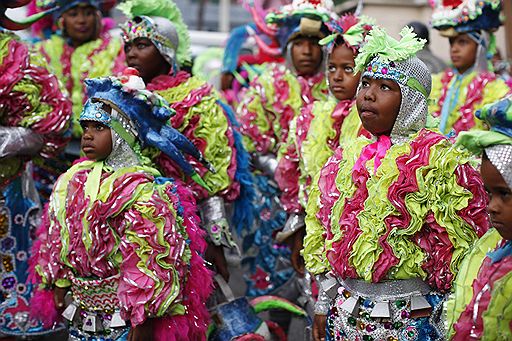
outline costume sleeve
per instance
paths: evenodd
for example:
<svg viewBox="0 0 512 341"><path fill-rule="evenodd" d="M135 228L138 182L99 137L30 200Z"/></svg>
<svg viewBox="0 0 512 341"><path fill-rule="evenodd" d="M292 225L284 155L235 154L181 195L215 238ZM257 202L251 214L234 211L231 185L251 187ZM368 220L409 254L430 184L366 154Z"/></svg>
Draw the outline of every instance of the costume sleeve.
<svg viewBox="0 0 512 341"><path fill-rule="evenodd" d="M122 257L120 268L121 275L118 291L118 295L122 308L121 313L124 319L131 321L133 327L144 322L147 317L161 317L169 315L184 315L186 311L183 301L185 288L189 285L188 280L201 280L202 277L195 279L189 271L189 267L198 250L197 246L190 245L198 242L199 233L195 213L190 209L185 212L193 216L184 216L184 205L190 205L179 201L178 190L175 184L167 183L159 185L150 182L137 190L138 199L124 214L124 232L121 236L120 250ZM188 228L186 221L193 220L193 226ZM207 291L208 281L205 281Z"/></svg>
<svg viewBox="0 0 512 341"><path fill-rule="evenodd" d="M263 74L251 82L249 87L242 98L238 107L237 111L241 126L241 131L244 136L244 142L246 149L250 152L257 152L261 154L266 154L272 152L276 146L276 142L273 135L273 126L271 118L271 113L274 89L272 84L266 80L267 75ZM270 108L270 112L266 111Z"/></svg>
<svg viewBox="0 0 512 341"><path fill-rule="evenodd" d="M8 113L5 117L0 114L0 125L11 127L20 127L28 129L37 134L43 136L43 144L52 148L45 148L41 156L51 157L53 153L48 153L48 149L57 150L65 145L68 140L64 135L69 126L69 122L71 114L71 103L59 88L59 83L56 77L49 73L45 67L37 66L33 63L35 56L30 55L27 47L7 33L0 33L0 54L3 58L0 68L2 79L0 86L7 90L0 95L0 106L4 108L3 112Z"/></svg>
<svg viewBox="0 0 512 341"><path fill-rule="evenodd" d="M311 273L316 275L324 273L330 270L330 266L326 256L326 252L328 248L328 234L330 222L331 209L333 205L339 197L339 192L337 189L335 179L338 172L339 165L342 155L342 151L340 147L329 160L313 180L306 209L306 216L305 220L306 228L306 235L304 239L304 247L302 251L306 267Z"/></svg>
<svg viewBox="0 0 512 341"><path fill-rule="evenodd" d="M299 201L299 180L300 176L299 153L297 146L297 141L296 132L297 118L291 122L287 142L280 147L278 157L278 164L274 176L281 192L280 197L281 204L287 213L301 213L303 209Z"/></svg>

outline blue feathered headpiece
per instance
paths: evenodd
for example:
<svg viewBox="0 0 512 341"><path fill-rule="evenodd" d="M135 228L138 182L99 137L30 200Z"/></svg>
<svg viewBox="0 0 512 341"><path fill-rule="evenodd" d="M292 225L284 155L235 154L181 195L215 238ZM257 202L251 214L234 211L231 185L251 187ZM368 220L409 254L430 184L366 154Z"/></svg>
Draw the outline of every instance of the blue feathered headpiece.
<svg viewBox="0 0 512 341"><path fill-rule="evenodd" d="M128 131L118 132L121 137L128 136L135 136L143 147L150 146L157 148L168 156L181 167L185 174L193 179L199 184L206 188L207 186L184 157L182 152L190 155L195 158L211 171L216 172L209 162L205 160L201 152L188 139L169 124L169 120L175 113L162 97L145 89L145 85L135 69L129 68L122 78L109 77L90 79L85 80L88 96L90 101L98 100L107 104L129 119L136 131L133 135Z"/></svg>
<svg viewBox="0 0 512 341"><path fill-rule="evenodd" d="M102 0L37 0L36 5L38 8L50 10L53 14L54 20L56 20L62 16L62 14L70 9L79 5L91 6L97 9L101 9Z"/></svg>

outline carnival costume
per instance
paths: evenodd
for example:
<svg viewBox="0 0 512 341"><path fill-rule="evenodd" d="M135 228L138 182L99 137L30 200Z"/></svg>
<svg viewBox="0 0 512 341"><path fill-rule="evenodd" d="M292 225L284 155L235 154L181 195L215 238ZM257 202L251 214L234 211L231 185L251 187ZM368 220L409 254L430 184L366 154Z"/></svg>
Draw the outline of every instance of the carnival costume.
<svg viewBox="0 0 512 341"><path fill-rule="evenodd" d="M486 209L487 199L480 176L470 163L471 156L455 148L444 136L424 128L427 117L427 100L430 90L430 74L426 66L414 55L423 45L407 27L402 30L400 42L395 40L379 27L374 27L356 58L356 71L362 71L362 77L392 80L399 85L401 93L401 105L390 135L382 135L371 139L360 137L340 147L321 170L319 179L310 193L307 207L306 232L303 254L307 269L317 276L320 288L319 298L315 308L315 314L327 315L327 340L381 339L392 340L436 340L443 339L442 304L463 258L476 240L486 232L489 223Z"/></svg>
<svg viewBox="0 0 512 341"><path fill-rule="evenodd" d="M454 294L446 305L449 338L455 340L507 340L512 338L512 313L510 309L512 293L512 241L504 239L495 229L490 229L475 245L470 253L461 264L460 270L454 282ZM457 143L463 145L475 154L480 154L484 151L492 164L501 174L509 188L512 188L512 99L508 97L493 104L485 106L475 114L478 118L486 121L491 131L474 131L460 134Z"/></svg>
<svg viewBox="0 0 512 341"><path fill-rule="evenodd" d="M268 63L264 71L250 82L237 110L246 147L252 156L257 194L255 209L256 223L252 233L244 239L244 249L247 253L243 263L249 266L249 274L245 276L248 286L247 295L255 296L273 293L294 300L297 293L276 293L280 288L286 291L293 287L291 283L294 272L290 264L290 251L289 247L274 240L275 233L282 229L288 217L278 199L280 192L274 180L274 174L277 163L277 155L280 145L286 142L290 122L299 115L302 107L314 101L326 99L328 90L321 66L315 75L306 77L296 74L291 56L293 40L300 36L324 38L329 33L324 23L330 20L333 15L333 5L331 1L312 2L301 0L297 0L268 13L264 20L253 14L254 21L260 31L279 42L280 49L273 49L265 45L264 40L257 40L258 46L268 53L285 57L287 64Z"/></svg>
<svg viewBox="0 0 512 341"><path fill-rule="evenodd" d="M83 105L87 99L85 93L84 82L85 78L95 78L119 73L125 68L124 59L124 53L121 40L113 37L107 32L103 31L101 26L100 7L101 1L95 0L35 0L38 8L52 11L54 20L59 30L48 39L35 44L35 49L41 53L52 71L62 83L68 92L73 104L73 136L79 138L81 134L81 128L78 120ZM98 38L75 47L71 45L61 18L63 13L79 5L91 6L97 9Z"/></svg>
<svg viewBox="0 0 512 341"><path fill-rule="evenodd" d="M51 197L46 218L40 230L39 256L35 263L35 269L45 287L70 288L72 300L62 314L69 322L71 340L96 340L101 337L107 340L125 339L129 328L141 325L148 318L153 318L154 336L156 340L204 340L209 318L205 302L212 288L211 276L201 256L206 246L196 213L195 201L190 191L180 183L162 176L141 152L142 147L156 147L174 159L181 158L183 168L191 167L183 158L178 150L198 155L198 151L184 136L166 126L167 119L174 113L162 98L143 89L144 84L141 78L133 75L125 78L100 78L86 81L89 98L80 117L80 121L96 121L110 128L112 136L112 153L104 160L88 160L77 163L58 179ZM34 303L52 299L51 293L41 290ZM101 108L105 104L111 108L111 114ZM51 314L46 313L46 322L51 323Z"/></svg>
<svg viewBox="0 0 512 341"><path fill-rule="evenodd" d="M190 46L188 30L176 5L171 1L158 1L133 0L124 2L119 8L131 19L122 26L124 42L129 42L139 37L149 38L172 68L169 74L155 77L148 85L149 89L161 95L177 113L170 120L170 124L193 142L211 163L209 168L191 160L192 165L204 180L208 188L199 187L186 178L171 160L163 154L158 158L157 163L165 175L184 180L192 189L201 211L203 229L207 231L212 244L232 247L236 246L231 235L230 221L239 231L252 224L252 215L249 209L252 198L252 181L249 171L249 157L242 144L241 136L234 129L236 122L232 110L220 100L220 97L213 87L199 78L190 76L187 72L178 70L181 66L190 61ZM234 203L233 216L228 216L225 207L227 203Z"/></svg>
<svg viewBox="0 0 512 341"><path fill-rule="evenodd" d="M32 170L32 160L38 158L50 158L68 142L63 133L69 128L71 112L71 103L60 90L57 78L48 72L46 68L36 66L34 62L35 56L30 54L27 46L19 41L15 35L0 28L0 130L0 255L1 261L0 284L0 335L34 336L43 334L49 331L29 314L29 300L32 295L33 288L27 281L28 260L36 227L40 218L41 206L38 193L35 189ZM25 25L15 22L10 28L20 28ZM0 17L3 12L0 4Z"/></svg>
<svg viewBox="0 0 512 341"><path fill-rule="evenodd" d="M362 134L370 135L362 127L355 105L355 99L350 99L339 101L332 94L326 101L316 101L301 109L301 114L292 121L287 141L280 148L275 178L281 191L280 200L285 210L290 216L289 221L284 230L278 234L278 239L284 239L299 229L304 226L304 211L307 201L307 194L312 180L342 141L349 141ZM327 24L332 34L322 40L320 44L325 46L324 51L327 55L326 61L337 44L344 44L356 54L363 42L365 36L371 29L372 25L368 18L359 18L352 15L346 15L340 19Z"/></svg>
<svg viewBox="0 0 512 341"><path fill-rule="evenodd" d="M511 89L492 72L492 65L490 61L496 50L496 44L493 32L501 25L499 14L502 6L500 0L462 0L455 1L438 0L433 1L434 11L432 15L432 26L440 31L442 36L451 37L465 33L478 44L475 64L463 74L459 74L456 68L448 68L443 72L432 76L431 104L429 106L429 113L440 121L436 124L444 135L474 129L486 129L483 121L475 120L474 113L483 106L494 102L504 97Z"/></svg>

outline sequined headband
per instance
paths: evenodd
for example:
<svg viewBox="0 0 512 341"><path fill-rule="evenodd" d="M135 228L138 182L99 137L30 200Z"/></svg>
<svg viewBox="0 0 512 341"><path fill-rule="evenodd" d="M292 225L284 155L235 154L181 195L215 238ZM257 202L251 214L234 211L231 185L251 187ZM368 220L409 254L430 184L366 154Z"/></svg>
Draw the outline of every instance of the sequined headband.
<svg viewBox="0 0 512 341"><path fill-rule="evenodd" d="M362 77L367 77L381 79L389 79L394 81L398 83L416 90L422 94L428 99L429 95L427 91L423 85L416 79L409 76L398 68L396 67L396 63L392 61L388 63L383 61L378 58L374 58L367 66L365 70L362 75Z"/></svg>
<svg viewBox="0 0 512 341"><path fill-rule="evenodd" d="M160 52L164 55L170 55L174 58L177 47L172 41L160 33L157 25L152 18L145 16L139 16L121 25L122 37L125 43L133 41L138 38L146 38L152 41Z"/></svg>
<svg viewBox="0 0 512 341"><path fill-rule="evenodd" d="M112 120L110 114L108 113L102 108L103 104L102 102L95 102L88 100L84 106L79 119L81 121L93 121L101 123L107 127L112 128L111 124Z"/></svg>

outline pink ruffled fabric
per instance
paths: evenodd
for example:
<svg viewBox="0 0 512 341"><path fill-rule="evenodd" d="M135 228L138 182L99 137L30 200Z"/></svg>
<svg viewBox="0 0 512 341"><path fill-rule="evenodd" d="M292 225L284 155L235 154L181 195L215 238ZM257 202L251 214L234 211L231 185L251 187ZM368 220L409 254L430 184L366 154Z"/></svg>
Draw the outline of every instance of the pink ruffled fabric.
<svg viewBox="0 0 512 341"><path fill-rule="evenodd" d="M299 201L299 179L300 175L299 160L295 146L295 144L291 144L287 149L285 155L279 160L274 177L281 191L280 200L282 206L285 211L289 213L299 213L304 210Z"/></svg>
<svg viewBox="0 0 512 341"><path fill-rule="evenodd" d="M383 250L374 266L373 276L372 281L378 282L384 279L391 267L398 264L399 260L394 254L387 240L389 233L396 228L407 228L410 223L411 217L405 203L406 194L418 191L418 186L416 176L416 170L429 164L430 150L431 147L442 140L443 136L433 132L423 130L417 138L410 143L411 151L409 154L398 157L396 161L397 167L400 173L396 181L390 187L388 193L388 198L393 204L400 214L387 217L385 220L387 232L379 238L379 243ZM429 276L436 276L433 273ZM451 253L449 258L451 260Z"/></svg>
<svg viewBox="0 0 512 341"><path fill-rule="evenodd" d="M206 339L206 333L209 323L209 314L204 304L211 293L213 289L212 273L205 267L204 262L200 255L205 253L206 247L206 243L204 239L204 231L199 228L200 220L196 213L197 211L193 194L184 186L179 183L177 193L182 200L182 206L184 210L185 224L190 242L190 246L192 253L192 258L190 264L188 278L183 288L183 303L187 310L187 314L183 316L174 316L162 318L155 321L155 339L163 341L177 341L189 339L201 341Z"/></svg>
<svg viewBox="0 0 512 341"><path fill-rule="evenodd" d="M0 73L3 77L0 77L0 98L10 93L12 89L12 87L22 79L24 75L22 71L27 68L29 64L28 49L25 45L13 39L8 44L8 49L9 53L1 59L0 68Z"/></svg>
<svg viewBox="0 0 512 341"><path fill-rule="evenodd" d="M337 188L335 180L339 170L339 164L343 156L343 152L342 148L338 148L334 153L334 155L330 157L322 169L321 168L318 184L320 194L319 199L319 210L316 216L317 218L326 229L326 239L332 239L333 235L331 231L330 216L332 207L338 199L340 194Z"/></svg>
<svg viewBox="0 0 512 341"><path fill-rule="evenodd" d="M488 309L494 284L499 280L512 271L512 255L504 258L500 261L493 264L487 256L480 268L477 278L473 281L473 297L461 315L457 323L454 325L455 333L452 340L457 341L463 341L467 340L480 339L484 331L482 316ZM476 314L476 320L473 318ZM488 288L484 287L491 286Z"/></svg>
<svg viewBox="0 0 512 341"><path fill-rule="evenodd" d="M464 164L456 168L457 182L459 185L464 187L472 193L473 197L465 208L458 212L459 216L472 226L478 237L482 237L487 231L490 226L491 226L489 216L487 213L487 208L489 200L481 177L477 170L476 170L468 164Z"/></svg>

